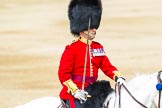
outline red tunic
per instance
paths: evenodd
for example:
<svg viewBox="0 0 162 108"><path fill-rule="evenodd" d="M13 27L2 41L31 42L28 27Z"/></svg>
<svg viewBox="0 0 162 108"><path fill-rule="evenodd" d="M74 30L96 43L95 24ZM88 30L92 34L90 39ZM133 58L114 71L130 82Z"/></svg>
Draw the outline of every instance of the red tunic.
<svg viewBox="0 0 162 108"><path fill-rule="evenodd" d="M63 83L68 80L71 79L72 79L75 84L81 89L82 87L82 82L80 81L73 80L72 76L83 76L84 68L84 63L86 51L86 44L81 41L82 40L77 40L77 41L69 45L67 45L62 55L58 72L59 79L63 87L60 93L60 98L69 100L73 100L75 98L68 93L68 89ZM98 74L98 70L99 68L108 76L112 79L114 78L114 74L113 71L117 71L117 68L111 64L103 49L103 46L97 42L92 41L92 42L90 45L90 56L88 56L86 68L86 77L95 77L97 80ZM85 82L85 88L90 84L87 82ZM92 71L89 70L92 69ZM90 60L91 57L91 62ZM90 65L91 63L91 67Z"/></svg>

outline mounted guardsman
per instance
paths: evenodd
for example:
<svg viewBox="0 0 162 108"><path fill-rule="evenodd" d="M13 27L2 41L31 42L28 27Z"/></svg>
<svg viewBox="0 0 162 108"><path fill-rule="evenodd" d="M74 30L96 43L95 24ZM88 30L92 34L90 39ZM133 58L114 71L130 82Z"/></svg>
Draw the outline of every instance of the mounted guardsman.
<svg viewBox="0 0 162 108"><path fill-rule="evenodd" d="M85 89L91 84L97 81L98 75L98 69L101 69L107 76L121 84L125 83L125 81L123 77L121 77L121 73L118 71L116 67L112 65L110 61L106 55L103 47L100 43L93 41L96 35L96 31L99 27L102 13L102 5L101 0L71 0L70 4L69 5L68 14L70 22L70 29L72 34L78 39L69 45L67 45L62 55L58 72L59 79L63 87L60 93L60 98L71 108L81 108L83 103L89 98L92 98Z"/></svg>

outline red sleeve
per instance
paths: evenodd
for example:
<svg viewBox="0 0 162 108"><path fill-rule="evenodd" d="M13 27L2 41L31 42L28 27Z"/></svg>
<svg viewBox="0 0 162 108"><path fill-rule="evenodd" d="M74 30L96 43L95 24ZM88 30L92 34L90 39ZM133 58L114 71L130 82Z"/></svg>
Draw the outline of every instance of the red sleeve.
<svg viewBox="0 0 162 108"><path fill-rule="evenodd" d="M68 45L68 47L67 45L62 55L60 62L60 64L58 72L59 79L61 83L62 83L70 79L71 79L72 69L73 71L74 57L73 51L71 47L71 46Z"/></svg>
<svg viewBox="0 0 162 108"><path fill-rule="evenodd" d="M113 71L117 71L117 68L110 63L110 61L106 55L102 57L100 68L104 73L112 79L114 78L114 74Z"/></svg>

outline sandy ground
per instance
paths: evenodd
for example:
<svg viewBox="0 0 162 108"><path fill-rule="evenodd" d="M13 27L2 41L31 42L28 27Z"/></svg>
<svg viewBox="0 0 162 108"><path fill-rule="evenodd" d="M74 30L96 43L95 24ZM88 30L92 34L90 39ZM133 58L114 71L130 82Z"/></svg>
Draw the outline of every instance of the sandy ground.
<svg viewBox="0 0 162 108"><path fill-rule="evenodd" d="M45 96L54 96L58 97L59 91L61 87L58 79L57 72L59 64L59 60L64 48L72 39L72 37L69 31L69 23L67 15L67 7L69 0L1 0L0 7L0 86L0 108L12 108L16 105L23 104L33 99ZM99 41L105 48L107 54L112 62L123 74L127 78L127 82L137 74L150 73L156 72L162 69L162 6L161 8L162 0L103 0L103 14L100 28L97 33L96 41ZM109 79L100 72L99 79Z"/></svg>

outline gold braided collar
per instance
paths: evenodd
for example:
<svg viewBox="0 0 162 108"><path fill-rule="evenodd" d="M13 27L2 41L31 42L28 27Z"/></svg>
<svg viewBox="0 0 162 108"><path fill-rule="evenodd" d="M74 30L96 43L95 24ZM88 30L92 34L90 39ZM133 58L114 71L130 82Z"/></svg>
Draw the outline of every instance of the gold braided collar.
<svg viewBox="0 0 162 108"><path fill-rule="evenodd" d="M80 35L80 39L79 40L84 43L87 44L87 39L81 36ZM88 43L91 44L92 42L92 40L88 40Z"/></svg>

